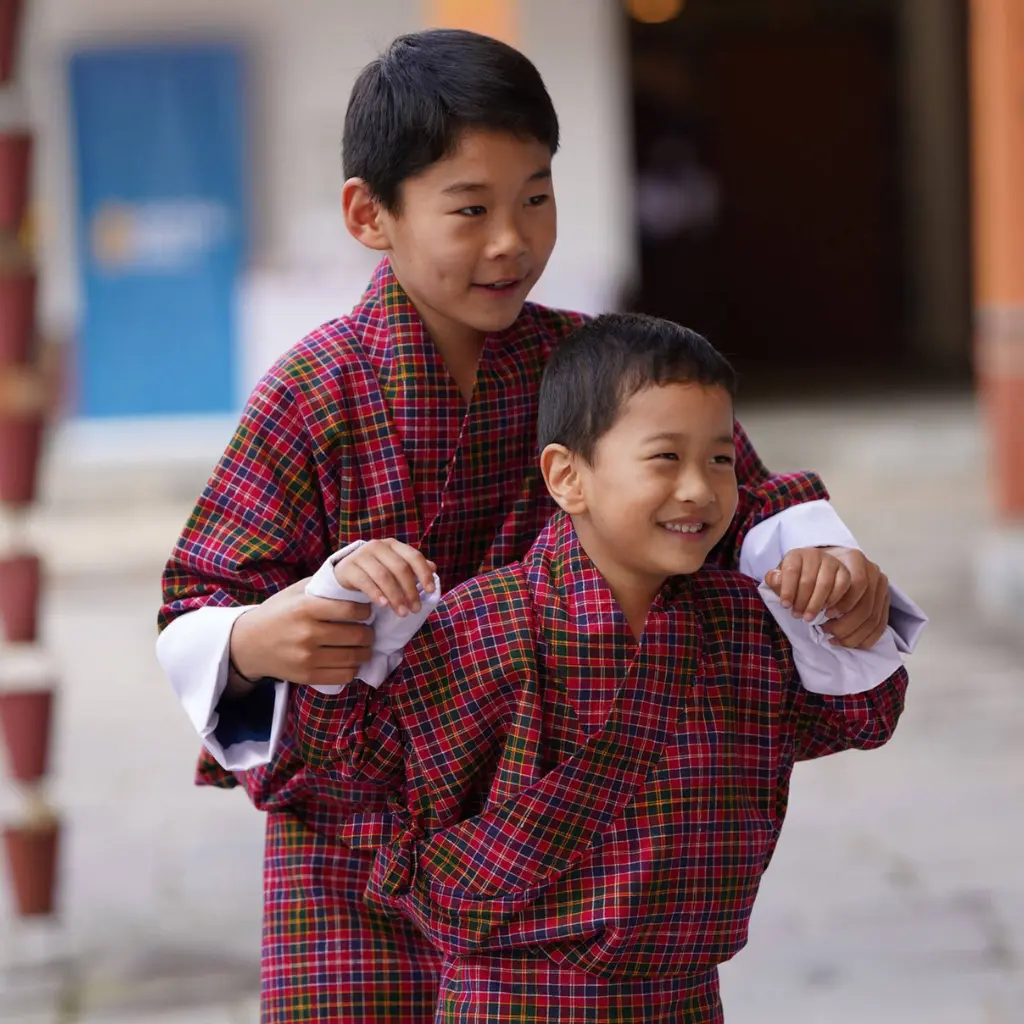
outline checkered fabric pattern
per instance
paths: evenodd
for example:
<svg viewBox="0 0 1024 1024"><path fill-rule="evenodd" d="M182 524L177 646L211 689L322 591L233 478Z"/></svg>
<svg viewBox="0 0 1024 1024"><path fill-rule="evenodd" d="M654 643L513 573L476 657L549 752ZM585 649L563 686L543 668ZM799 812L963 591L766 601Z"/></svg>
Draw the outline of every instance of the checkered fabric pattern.
<svg viewBox="0 0 1024 1024"><path fill-rule="evenodd" d="M418 546L437 562L445 587L523 556L553 511L536 465L534 425L540 376L551 349L585 318L528 304L513 328L487 339L473 401L467 407L386 260L352 315L323 325L286 354L257 386L226 451L194 509L166 567L160 626L197 607L253 604L314 571L330 553L356 538L391 536ZM263 1021L429 1021L434 1007L422 967L434 954L407 934L396 947L378 920L360 917L371 857L337 840L350 827L361 833L369 820L383 820L385 801L381 787L309 776L290 735L270 765L233 775L203 755L196 774L199 784L244 788L255 805L268 812ZM814 474L771 478L737 424L737 474L741 484L740 514L714 555L722 565L735 565L745 530L787 506L828 496ZM339 980L351 963L362 963L360 995ZM408 970L396 974L397 948L409 952ZM336 961L333 971L318 966L326 954Z"/></svg>
<svg viewBox="0 0 1024 1024"><path fill-rule="evenodd" d="M371 877L371 895L380 906L403 911L447 956L438 1021L583 1021L604 980L620 1021L665 1021L663 1003L651 1003L652 988L685 1009L675 1020L720 1021L713 971L744 946L752 904L782 827L794 761L848 749L876 747L889 739L902 710L907 678L903 670L870 692L837 699L811 694L798 684L789 647L750 580L728 570L710 569L669 581L653 607L638 645L603 579L578 544L568 516L558 513L523 562L469 582L451 593L407 650L404 666L381 692L357 683L335 698L304 690L296 698L296 719L307 757L337 778L392 787L393 825L369 838L384 845Z"/></svg>
<svg viewBox="0 0 1024 1024"><path fill-rule="evenodd" d="M431 1021L437 996L440 958L412 924L378 911L360 899L369 881L370 858L365 851L353 850L307 827L297 814L272 812L267 817L264 936L262 955L263 1018L271 1021L396 1022Z"/></svg>
<svg viewBox="0 0 1024 1024"><path fill-rule="evenodd" d="M620 1024L641 1019L650 1024L723 1024L717 970L689 976L610 979L596 977L570 966L555 964L541 953L515 950L506 952L446 960L442 973L437 1018L438 1024L500 1024L511 1021L533 1024L592 1024L599 1021ZM643 1006L643 1016L638 1019L637 1008Z"/></svg>

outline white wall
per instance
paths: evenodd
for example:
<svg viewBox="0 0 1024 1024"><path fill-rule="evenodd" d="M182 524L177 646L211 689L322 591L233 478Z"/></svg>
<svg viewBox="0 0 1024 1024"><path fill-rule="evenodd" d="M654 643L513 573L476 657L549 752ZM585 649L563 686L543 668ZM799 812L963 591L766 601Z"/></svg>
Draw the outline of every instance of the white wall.
<svg viewBox="0 0 1024 1024"><path fill-rule="evenodd" d="M631 140L628 114L631 97L626 64L626 22L620 0L521 0L524 51L538 64L559 113L563 143L554 168L560 220L559 242L548 271L533 296L538 301L593 312L612 307L637 268Z"/></svg>
<svg viewBox="0 0 1024 1024"><path fill-rule="evenodd" d="M32 0L22 55L21 81L38 135L37 188L41 214L42 320L47 331L72 337L78 309L71 163L64 60L77 47L115 42L179 41L198 37L240 41L251 55L252 191L256 238L251 277L243 291L243 387L308 327L346 310L359 293L375 260L346 235L340 216L340 138L349 89L358 70L394 35L422 27L419 0L51 0ZM555 165L560 211L560 243L547 275L535 296L540 301L592 310L613 305L634 261L620 12L616 0L521 0L521 47L536 61L551 90L562 121L564 148Z"/></svg>

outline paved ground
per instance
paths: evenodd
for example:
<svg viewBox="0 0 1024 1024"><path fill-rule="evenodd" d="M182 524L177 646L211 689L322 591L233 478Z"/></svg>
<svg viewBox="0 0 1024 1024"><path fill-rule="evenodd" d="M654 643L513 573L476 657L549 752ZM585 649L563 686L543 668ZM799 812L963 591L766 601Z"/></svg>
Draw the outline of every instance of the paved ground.
<svg viewBox="0 0 1024 1024"><path fill-rule="evenodd" d="M971 610L972 557L987 528L983 461L972 409L958 402L890 404L788 413L750 409L745 421L772 466L814 465L822 470L845 517L868 549L933 615L933 627L912 663L913 693L895 741L879 753L844 755L798 768L787 826L754 915L750 946L724 973L729 1024L1024 1024L1024 816L1020 808L1024 786L1024 666L1010 641L987 630ZM63 686L54 793L67 822L62 921L56 927L28 929L11 921L0 898L0 1021L236 1022L256 1022L262 822L239 795L197 791L189 783L195 743L153 660L152 645L159 565L184 517L197 470L181 467L59 474L50 484L51 500L31 529L50 552L55 572L47 613L47 642ZM0 783L0 811L16 806L17 793ZM0 676L16 671L9 649Z"/></svg>

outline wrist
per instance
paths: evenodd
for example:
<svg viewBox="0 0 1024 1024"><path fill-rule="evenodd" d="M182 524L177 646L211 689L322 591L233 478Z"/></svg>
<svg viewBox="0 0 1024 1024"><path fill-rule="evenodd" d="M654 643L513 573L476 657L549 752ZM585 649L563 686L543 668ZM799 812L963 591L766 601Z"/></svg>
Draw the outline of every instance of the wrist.
<svg viewBox="0 0 1024 1024"><path fill-rule="evenodd" d="M222 696L229 700L241 699L247 697L257 689L260 681L255 679L251 679L243 675L229 658L227 682Z"/></svg>
<svg viewBox="0 0 1024 1024"><path fill-rule="evenodd" d="M229 639L228 652L228 670L229 686L236 689L253 689L265 675L256 655L250 649L250 638L253 634L254 628L258 629L258 605L238 616L233 624Z"/></svg>

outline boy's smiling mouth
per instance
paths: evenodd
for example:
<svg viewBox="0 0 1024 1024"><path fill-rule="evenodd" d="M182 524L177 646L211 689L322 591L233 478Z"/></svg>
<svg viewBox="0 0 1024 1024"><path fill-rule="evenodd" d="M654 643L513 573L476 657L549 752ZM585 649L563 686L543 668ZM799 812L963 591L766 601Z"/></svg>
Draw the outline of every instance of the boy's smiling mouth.
<svg viewBox="0 0 1024 1024"><path fill-rule="evenodd" d="M658 525L667 531L683 537L697 537L708 531L708 523L702 520L681 519L658 523Z"/></svg>
<svg viewBox="0 0 1024 1024"><path fill-rule="evenodd" d="M489 291L499 293L511 291L522 283L523 278L511 278L485 283L477 283L473 286L479 288Z"/></svg>

